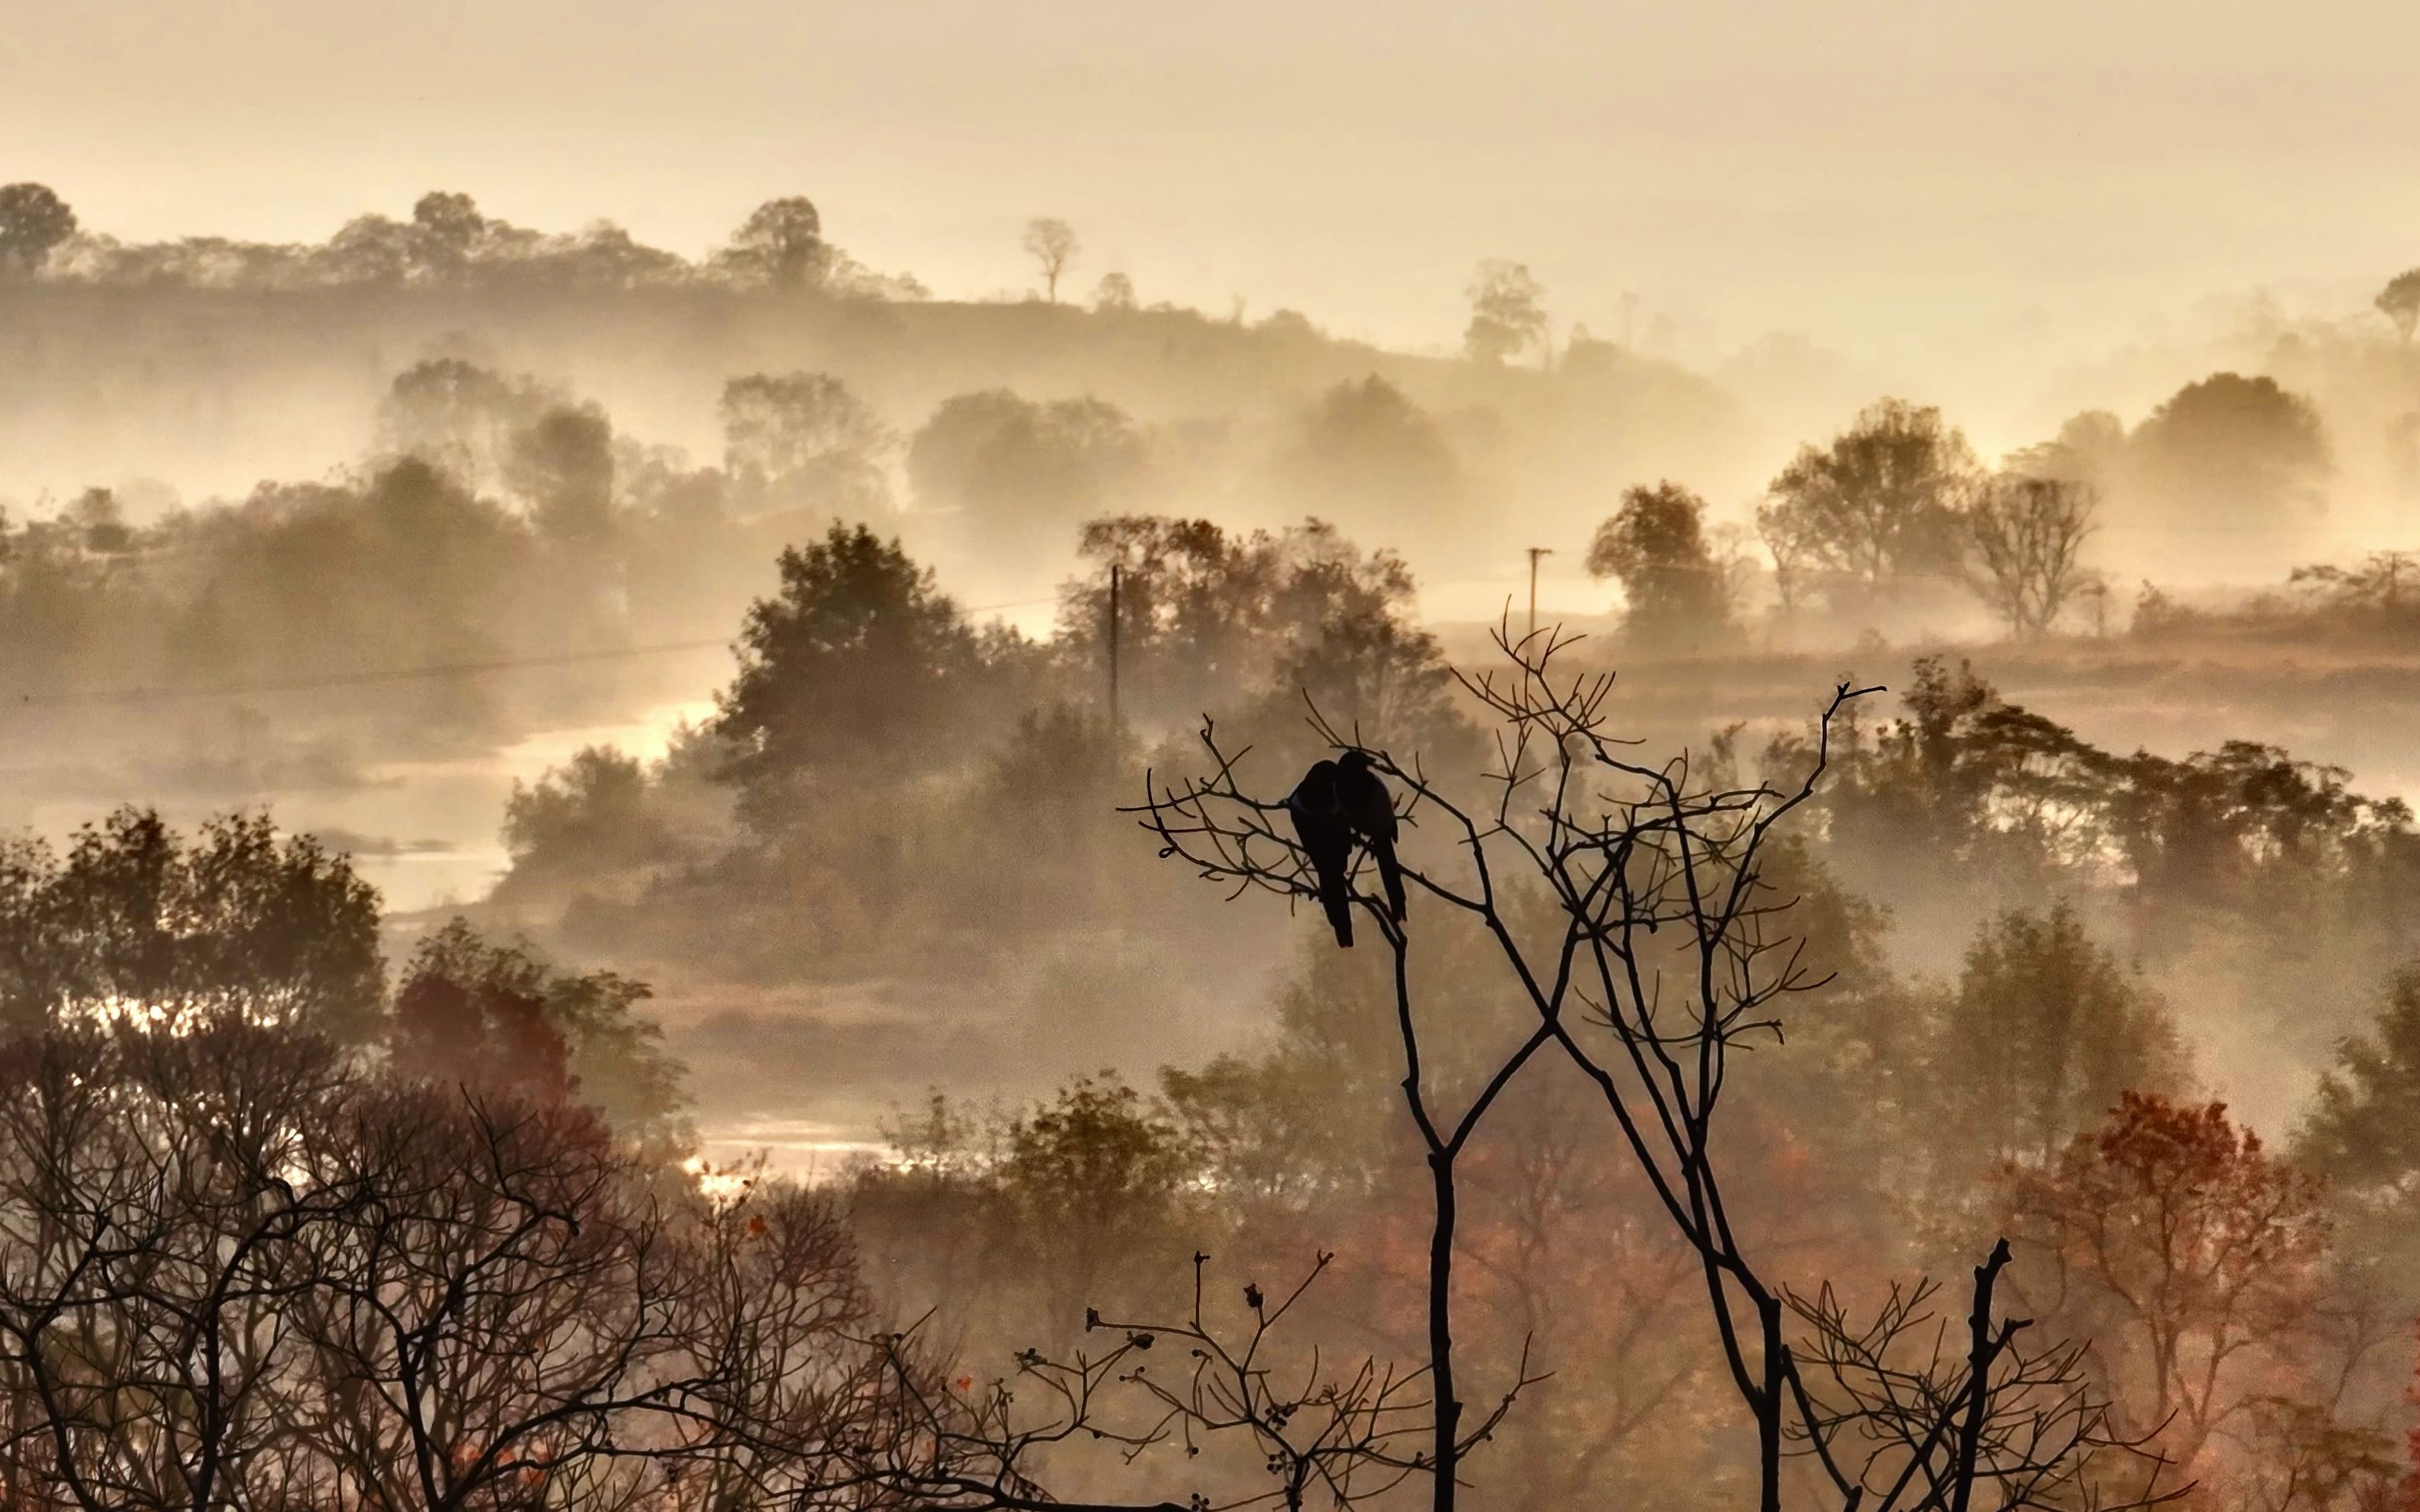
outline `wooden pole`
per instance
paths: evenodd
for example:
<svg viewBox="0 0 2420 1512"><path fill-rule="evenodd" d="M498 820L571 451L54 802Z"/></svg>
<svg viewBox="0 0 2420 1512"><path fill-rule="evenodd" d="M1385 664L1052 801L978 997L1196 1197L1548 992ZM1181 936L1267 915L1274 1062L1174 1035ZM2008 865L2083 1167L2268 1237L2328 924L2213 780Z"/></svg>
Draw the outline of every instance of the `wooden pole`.
<svg viewBox="0 0 2420 1512"><path fill-rule="evenodd" d="M1528 633L1533 636L1536 628L1536 591L1539 560L1544 555L1554 554L1552 548L1527 548L1529 566L1529 580L1528 620Z"/></svg>

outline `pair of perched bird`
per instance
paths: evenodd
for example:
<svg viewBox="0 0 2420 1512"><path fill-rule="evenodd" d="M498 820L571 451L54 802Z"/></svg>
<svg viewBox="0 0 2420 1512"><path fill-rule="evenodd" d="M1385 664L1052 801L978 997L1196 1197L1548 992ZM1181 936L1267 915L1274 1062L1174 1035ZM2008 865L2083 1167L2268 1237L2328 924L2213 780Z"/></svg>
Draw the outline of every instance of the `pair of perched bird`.
<svg viewBox="0 0 2420 1512"><path fill-rule="evenodd" d="M1405 894L1394 847L1398 826L1390 794L1373 771L1366 752L1355 749L1313 764L1284 801L1300 841L1312 865L1323 908L1341 947L1353 946L1349 874L1354 845L1365 844L1376 864L1390 915L1398 924L1405 918Z"/></svg>

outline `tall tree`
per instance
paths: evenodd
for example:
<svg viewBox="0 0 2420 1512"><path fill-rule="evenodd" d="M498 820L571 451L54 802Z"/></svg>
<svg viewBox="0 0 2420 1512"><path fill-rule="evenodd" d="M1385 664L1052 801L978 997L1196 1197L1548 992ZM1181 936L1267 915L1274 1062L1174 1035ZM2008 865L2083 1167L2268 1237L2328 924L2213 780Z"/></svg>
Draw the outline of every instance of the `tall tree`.
<svg viewBox="0 0 2420 1512"><path fill-rule="evenodd" d="M422 940L402 971L389 1039L391 1067L407 1077L552 1104L592 1108L617 1134L659 1155L676 1157L685 1144L683 1067L661 1048L661 1029L637 1011L653 995L646 984L608 971L575 974L558 970L527 945L490 941L458 916Z"/></svg>
<svg viewBox="0 0 2420 1512"><path fill-rule="evenodd" d="M890 771L890 776L936 764L950 752L952 726L970 716L969 694L985 671L979 638L964 624L957 607L895 542L883 542L864 527L835 524L822 539L782 552L779 594L752 605L739 634L737 676L719 696L715 729L735 751L733 766L752 815L762 821L821 777Z"/></svg>
<svg viewBox="0 0 2420 1512"><path fill-rule="evenodd" d="M568 397L526 377L508 376L460 358L425 358L396 375L378 408L378 444L394 453L410 455L441 467L471 487L487 487L504 481L517 442L550 409L569 406Z"/></svg>
<svg viewBox="0 0 2420 1512"><path fill-rule="evenodd" d="M1051 1101L1013 1119L1006 1128L998 1191L1007 1209L1009 1243L1025 1254L1027 1273L1041 1279L1045 1294L1037 1324L1063 1328L1088 1306L1127 1302L1112 1280L1132 1277L1130 1258L1141 1253L1182 1253L1194 1239L1177 1223L1196 1174L1195 1155L1166 1111L1111 1075L1078 1078Z"/></svg>
<svg viewBox="0 0 2420 1512"><path fill-rule="evenodd" d="M1046 284L1046 298L1056 304L1059 281L1078 253L1079 245L1077 234L1065 221L1054 218L1037 218L1029 223L1023 234L1021 244L1026 252L1034 258Z"/></svg>
<svg viewBox="0 0 2420 1512"><path fill-rule="evenodd" d="M1035 402L1002 389L955 395L940 405L909 443L906 467L920 503L954 512L965 538L1000 563L1029 570L1060 559L1067 533L1084 520L1129 507L1148 479L1151 455L1145 435L1122 409L1091 397Z"/></svg>
<svg viewBox="0 0 2420 1512"><path fill-rule="evenodd" d="M2338 1047L2335 1066L2322 1075L2309 1115L2298 1136L2298 1154L2338 1183L2356 1188L2399 1186L2420 1172L2420 966L2409 966L2397 973L2389 984L2370 1034L2347 1038Z"/></svg>
<svg viewBox="0 0 2420 1512"><path fill-rule="evenodd" d="M1481 263L1466 291L1473 311L1463 339L1466 354L1474 361L1498 365L1543 343L1547 333L1547 320L1543 302L1545 290L1525 265L1497 258Z"/></svg>
<svg viewBox="0 0 2420 1512"><path fill-rule="evenodd" d="M1277 479L1300 512L1342 520L1349 529L1401 546L1411 545L1467 516L1455 508L1463 494L1462 462L1436 419L1394 384L1374 373L1330 386L1303 413L1276 464Z"/></svg>
<svg viewBox="0 0 2420 1512"><path fill-rule="evenodd" d="M2190 1474L2215 1437L2276 1393L2278 1370L2290 1371L2314 1325L2320 1269L2331 1241L2319 1180L2270 1154L2257 1134L2232 1122L2222 1103L2193 1106L2130 1091L2102 1126L2079 1135L2054 1167L2011 1166L2007 1180L2010 1214L2022 1245L2047 1262L2024 1273L2055 1277L2049 1287L2025 1283L2027 1300L2057 1304L2075 1333L2090 1335L2141 1432L2158 1434L2180 1473Z"/></svg>
<svg viewBox="0 0 2420 1512"><path fill-rule="evenodd" d="M514 437L504 467L507 483L526 502L541 532L561 542L593 544L602 541L612 529L615 476L612 424L601 409L593 405L557 406L541 414L534 424Z"/></svg>
<svg viewBox="0 0 2420 1512"><path fill-rule="evenodd" d="M820 285L831 267L834 253L823 238L820 215L814 205L802 195L769 200L752 212L716 260L721 268L745 281L779 288L798 288Z"/></svg>
<svg viewBox="0 0 2420 1512"><path fill-rule="evenodd" d="M562 767L549 769L534 785L517 780L506 803L503 837L519 878L544 872L569 879L618 873L667 856L674 843L662 818L650 808L647 773L639 761L612 747L590 746L580 750Z"/></svg>
<svg viewBox="0 0 2420 1512"><path fill-rule="evenodd" d="M1758 511L1759 525L1781 569L1833 592L1869 593L1916 576L1949 572L1956 563L1957 526L1976 482L1978 466L1962 433L1946 424L1938 409L1886 398L1861 412L1847 430L1822 448L1807 445L1769 486L1770 501Z"/></svg>
<svg viewBox="0 0 2420 1512"><path fill-rule="evenodd" d="M1462 755L1470 732L1452 708L1450 674L1434 638L1412 619L1413 579L1402 560L1390 551L1364 552L1326 522L1313 521L1280 532L1232 532L1207 520L1128 516L1091 520L1082 529L1079 552L1094 567L1088 577L1063 589L1060 642L1090 667L1100 665L1109 604L1109 569L1121 573L1118 625L1128 714L1151 720L1252 714L1297 737L1304 695L1373 742L1423 746L1442 764Z"/></svg>
<svg viewBox="0 0 2420 1512"><path fill-rule="evenodd" d="M413 251L423 275L436 281L451 281L464 276L492 224L482 215L468 193L430 192L414 203L411 225Z"/></svg>
<svg viewBox="0 0 2420 1512"><path fill-rule="evenodd" d="M1930 1077L1945 1144L1969 1159L1965 1169L1947 1173L1962 1187L2004 1160L2052 1163L2076 1134L2094 1123L2129 1090L2179 1091L2185 1078L2185 1056L2165 1006L2086 932L2082 918L2062 900L2046 914L2012 909L1985 923L1969 945L1959 981L1938 1012Z"/></svg>
<svg viewBox="0 0 2420 1512"><path fill-rule="evenodd" d="M1625 594L1624 629L1634 642L1662 650L1696 649L1721 638L1730 625L1730 596L1723 570L1708 543L1704 528L1705 501L1687 488L1668 481L1652 487L1636 486L1626 491L1616 513L1598 526L1585 563L1592 578L1617 578Z"/></svg>

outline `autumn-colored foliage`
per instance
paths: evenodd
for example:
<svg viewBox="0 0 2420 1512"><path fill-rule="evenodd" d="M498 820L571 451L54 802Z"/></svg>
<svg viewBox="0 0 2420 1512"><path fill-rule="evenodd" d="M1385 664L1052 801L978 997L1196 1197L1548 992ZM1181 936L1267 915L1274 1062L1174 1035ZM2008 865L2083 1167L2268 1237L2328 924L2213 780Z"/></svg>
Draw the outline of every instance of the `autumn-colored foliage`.
<svg viewBox="0 0 2420 1512"><path fill-rule="evenodd" d="M2014 1231L2038 1257L2022 1272L2028 1303L2058 1315L2070 1332L2089 1336L2143 1432L2156 1432L2177 1465L2190 1472L2220 1430L2264 1400L2292 1389L2321 1283L2319 1266L2331 1239L2321 1180L2271 1155L2257 1134L2231 1121L2224 1103L2193 1104L2130 1091L2103 1125L2078 1136L2050 1166L2009 1165L2003 1175Z"/></svg>
<svg viewBox="0 0 2420 1512"><path fill-rule="evenodd" d="M391 1049L396 1071L409 1077L520 1092L548 1102L561 1102L573 1091L568 1044L545 1020L543 999L491 984L468 984L441 974L415 975L396 995Z"/></svg>

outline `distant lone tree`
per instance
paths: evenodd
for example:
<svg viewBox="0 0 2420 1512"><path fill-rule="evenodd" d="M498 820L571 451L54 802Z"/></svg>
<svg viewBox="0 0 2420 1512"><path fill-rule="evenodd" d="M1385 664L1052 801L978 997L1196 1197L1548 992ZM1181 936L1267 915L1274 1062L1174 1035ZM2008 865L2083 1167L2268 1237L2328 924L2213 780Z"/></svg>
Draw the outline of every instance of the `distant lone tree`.
<svg viewBox="0 0 2420 1512"><path fill-rule="evenodd" d="M2388 283L2375 300L2375 306L2393 323L2403 339L2410 342L2420 324L2420 267L2399 273Z"/></svg>
<svg viewBox="0 0 2420 1512"><path fill-rule="evenodd" d="M717 258L718 265L745 281L781 288L795 288L819 285L831 265L833 253L823 238L819 212L811 201L800 195L768 201L754 210L735 233L728 247Z"/></svg>
<svg viewBox="0 0 2420 1512"><path fill-rule="evenodd" d="M1135 288L1128 275L1121 271L1112 271L1103 275L1095 288L1094 304L1096 309L1106 311L1134 310L1138 302Z"/></svg>
<svg viewBox="0 0 2420 1512"><path fill-rule="evenodd" d="M1544 288L1523 264L1495 259L1481 262L1467 291L1473 312L1464 337L1466 351L1473 361L1499 365L1544 341L1548 327L1543 302Z"/></svg>
<svg viewBox="0 0 2420 1512"><path fill-rule="evenodd" d="M1728 625L1730 600L1721 567L1708 543L1704 526L1705 501L1688 489L1669 482L1627 489L1616 513L1598 526L1585 563L1592 578L1619 579L1627 600L1624 629L1634 642L1664 649L1693 647L1719 635Z"/></svg>
<svg viewBox="0 0 2420 1512"><path fill-rule="evenodd" d="M1806 446L1769 487L1770 501L1757 514L1760 526L1789 594L1807 581L1869 592L1911 576L1948 572L1957 564L1958 524L1979 469L1962 433L1946 424L1938 409L1886 398L1862 411L1847 430L1823 448Z"/></svg>
<svg viewBox="0 0 2420 1512"><path fill-rule="evenodd" d="M1029 223L1022 239L1023 249L1035 259L1045 280L1047 300L1055 304L1059 281L1078 253L1079 245L1075 230L1065 221L1054 218L1038 218Z"/></svg>
<svg viewBox="0 0 2420 1512"><path fill-rule="evenodd" d="M98 553L121 553L133 549L136 543L135 532L125 521L123 510L112 489L100 486L87 487L61 513L60 521L72 528L86 550Z"/></svg>
<svg viewBox="0 0 2420 1512"><path fill-rule="evenodd" d="M51 189L39 183L22 182L0 187L0 274L31 275L44 266L54 249L76 232L78 222L73 210Z"/></svg>
<svg viewBox="0 0 2420 1512"><path fill-rule="evenodd" d="M2080 561L2083 545L2092 532L2096 495L2088 483L2012 473L1994 476L1981 486L1964 517L1968 581L1978 595L2019 640L2046 634L2063 608L2082 591L2091 577Z"/></svg>

